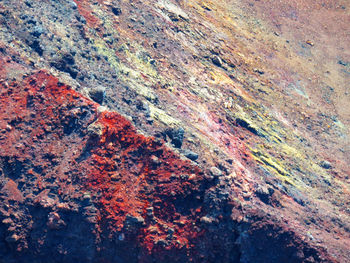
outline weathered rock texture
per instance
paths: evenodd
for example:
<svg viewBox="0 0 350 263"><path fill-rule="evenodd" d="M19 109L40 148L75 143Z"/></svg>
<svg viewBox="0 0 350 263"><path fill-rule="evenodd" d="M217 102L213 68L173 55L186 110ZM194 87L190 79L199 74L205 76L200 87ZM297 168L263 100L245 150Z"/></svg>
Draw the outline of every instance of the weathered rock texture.
<svg viewBox="0 0 350 263"><path fill-rule="evenodd" d="M349 1L230 1L183 1L167 0L128 1L76 0L34 1L0 0L0 262L317 262L350 262L349 129L350 125L349 94L350 65L349 42Z"/></svg>

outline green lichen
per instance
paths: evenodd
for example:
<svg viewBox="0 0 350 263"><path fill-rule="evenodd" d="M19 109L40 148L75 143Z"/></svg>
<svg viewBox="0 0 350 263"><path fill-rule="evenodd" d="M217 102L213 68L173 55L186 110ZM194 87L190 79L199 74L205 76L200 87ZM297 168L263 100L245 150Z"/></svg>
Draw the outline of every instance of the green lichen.
<svg viewBox="0 0 350 263"><path fill-rule="evenodd" d="M159 121L168 126L177 125L179 125L180 121L176 119L165 113L166 112L156 107L152 104L149 105L150 113L151 117L154 119Z"/></svg>

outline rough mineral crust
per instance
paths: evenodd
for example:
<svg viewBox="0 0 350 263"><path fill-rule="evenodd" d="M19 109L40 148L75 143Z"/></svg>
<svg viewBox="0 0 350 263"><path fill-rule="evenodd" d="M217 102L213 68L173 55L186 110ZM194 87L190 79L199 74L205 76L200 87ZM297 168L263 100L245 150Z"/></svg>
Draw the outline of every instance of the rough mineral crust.
<svg viewBox="0 0 350 263"><path fill-rule="evenodd" d="M23 262L220 262L247 263L350 262L350 162L350 114L349 105L350 57L349 53L350 5L348 1L305 1L160 0L130 1L74 0L36 1L2 0L0 4L0 263Z"/></svg>

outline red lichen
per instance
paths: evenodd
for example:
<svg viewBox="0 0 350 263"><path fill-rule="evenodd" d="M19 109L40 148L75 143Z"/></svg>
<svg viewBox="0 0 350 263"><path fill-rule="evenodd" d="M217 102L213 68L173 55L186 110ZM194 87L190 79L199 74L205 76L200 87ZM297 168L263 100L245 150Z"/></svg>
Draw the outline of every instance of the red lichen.
<svg viewBox="0 0 350 263"><path fill-rule="evenodd" d="M98 105L85 98L47 73L40 71L26 78L21 82L15 81L11 83L1 82L0 111L1 118L0 127L7 131L0 141L1 148L0 157L6 160L12 168L16 163L26 164L28 168L24 171L31 179L32 185L41 192L51 185L58 185L57 193L62 197L77 198L87 191L91 194L93 202L98 209L97 220L100 238L124 239L141 248L145 257L152 252L181 250L190 252L195 239L201 235L201 230L194 225L202 213L200 205L203 195L203 176L199 168L182 159L156 139L139 134L129 121L116 112L97 112ZM91 134L88 127L94 126L102 127L101 134ZM13 196L19 194L14 192Z"/></svg>
<svg viewBox="0 0 350 263"><path fill-rule="evenodd" d="M192 210L190 216L184 216L178 211L177 204L191 196L195 197L195 193L200 191L198 182L203 180L199 169L182 160L158 141L136 133L130 122L117 113L106 112L102 114L96 122L103 125L104 129L96 148L91 151L91 160L93 165L89 166L89 172L92 176L88 182L89 189L101 192L100 203L102 207L100 224L107 224L111 231L123 231L126 216L131 215L135 217L141 217L145 219L145 225L140 232L138 238L144 242L144 246L151 252L156 241L167 237L167 229L172 228L174 232L168 246L189 246L189 240L197 235L192 225L195 220L196 211ZM149 229L152 220L147 215L146 211L147 207L154 207L154 214L157 219L153 226L158 230L156 235L152 234ZM180 225L174 222L183 221Z"/></svg>

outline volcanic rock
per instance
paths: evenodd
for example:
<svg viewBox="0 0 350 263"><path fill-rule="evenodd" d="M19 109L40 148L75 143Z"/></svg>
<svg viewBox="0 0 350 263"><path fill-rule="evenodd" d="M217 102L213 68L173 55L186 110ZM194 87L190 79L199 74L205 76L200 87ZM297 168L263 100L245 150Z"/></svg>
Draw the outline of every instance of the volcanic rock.
<svg viewBox="0 0 350 263"><path fill-rule="evenodd" d="M203 1L151 0L139 1L87 0L34 1L1 0L0 8L0 262L107 262L231 262L235 263L264 262L274 263L287 262L350 262L349 135L349 42L349 1L259 1L207 0Z"/></svg>

